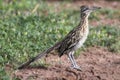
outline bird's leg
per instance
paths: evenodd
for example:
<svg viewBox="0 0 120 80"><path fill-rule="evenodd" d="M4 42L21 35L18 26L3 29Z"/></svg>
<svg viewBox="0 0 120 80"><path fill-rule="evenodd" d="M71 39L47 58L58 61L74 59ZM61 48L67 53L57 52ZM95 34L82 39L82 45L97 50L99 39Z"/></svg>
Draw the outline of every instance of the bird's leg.
<svg viewBox="0 0 120 80"><path fill-rule="evenodd" d="M73 54L74 56L74 51L71 51L68 55L69 58L72 64L72 66L73 68L81 70L79 66L77 64L75 60Z"/></svg>

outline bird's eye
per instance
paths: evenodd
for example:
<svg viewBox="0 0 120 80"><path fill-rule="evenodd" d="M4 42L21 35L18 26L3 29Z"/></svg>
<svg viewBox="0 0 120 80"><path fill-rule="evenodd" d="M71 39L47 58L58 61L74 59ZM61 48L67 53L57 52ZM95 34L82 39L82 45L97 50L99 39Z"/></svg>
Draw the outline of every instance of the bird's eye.
<svg viewBox="0 0 120 80"><path fill-rule="evenodd" d="M82 9L82 12L84 12L90 9L86 7Z"/></svg>

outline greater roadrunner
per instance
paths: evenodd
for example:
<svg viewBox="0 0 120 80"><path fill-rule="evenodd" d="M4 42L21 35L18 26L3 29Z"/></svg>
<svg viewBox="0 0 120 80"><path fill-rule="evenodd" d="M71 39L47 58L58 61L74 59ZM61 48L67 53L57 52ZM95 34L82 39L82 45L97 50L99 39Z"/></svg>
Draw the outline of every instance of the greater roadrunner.
<svg viewBox="0 0 120 80"><path fill-rule="evenodd" d="M79 25L69 32L65 38L61 41L57 43L52 47L42 53L38 54L39 55L35 57L27 62L23 64L19 67L17 68L20 69L21 69L27 66L32 62L35 61L40 58L46 55L52 51L54 50L57 51L60 57L64 54L68 54L67 55L70 60L72 64L72 68L81 70L79 66L77 64L75 60L73 54L74 56L74 53L77 49L81 47L87 38L89 31L88 22L88 18L91 12L92 12L97 9L100 9L100 7L94 7L96 6L91 7L85 6L86 5L79 7L82 9L80 10L81 16L81 20L79 24Z"/></svg>

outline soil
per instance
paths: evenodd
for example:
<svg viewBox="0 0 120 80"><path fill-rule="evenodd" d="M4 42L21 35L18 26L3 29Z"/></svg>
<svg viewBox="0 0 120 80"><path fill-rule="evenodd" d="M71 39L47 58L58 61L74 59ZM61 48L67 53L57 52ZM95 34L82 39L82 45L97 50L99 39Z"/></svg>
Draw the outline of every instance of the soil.
<svg viewBox="0 0 120 80"><path fill-rule="evenodd" d="M70 63L66 56L64 56L60 58L56 55L51 54L47 57L45 58L48 65L50 66L45 67L39 66L29 67L25 69L15 71L14 76L22 80L120 80L120 54L109 52L107 49L99 47L93 47L86 50L86 51L81 53L79 57L78 56L76 60L78 64L81 67L82 71L81 71L74 69L70 68Z"/></svg>

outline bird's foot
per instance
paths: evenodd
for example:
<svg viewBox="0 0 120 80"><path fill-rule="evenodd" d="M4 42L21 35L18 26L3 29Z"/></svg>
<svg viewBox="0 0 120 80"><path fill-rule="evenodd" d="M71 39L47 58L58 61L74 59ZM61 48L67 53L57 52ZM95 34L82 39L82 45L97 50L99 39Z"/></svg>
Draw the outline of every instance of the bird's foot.
<svg viewBox="0 0 120 80"><path fill-rule="evenodd" d="M71 68L81 71L83 70L79 67L81 66L76 65L72 65Z"/></svg>

